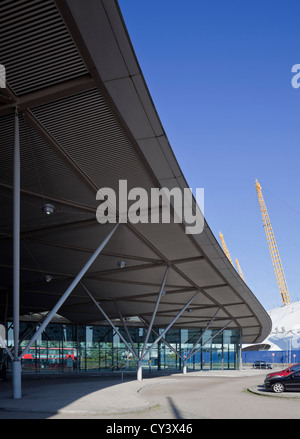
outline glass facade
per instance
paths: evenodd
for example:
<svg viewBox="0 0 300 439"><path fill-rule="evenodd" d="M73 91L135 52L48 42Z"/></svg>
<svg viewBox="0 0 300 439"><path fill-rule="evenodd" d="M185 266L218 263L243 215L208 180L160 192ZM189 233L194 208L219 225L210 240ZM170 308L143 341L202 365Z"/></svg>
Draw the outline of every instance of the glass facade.
<svg viewBox="0 0 300 439"><path fill-rule="evenodd" d="M86 326L50 323L42 334L23 357L22 362L22 372L93 372L136 371L137 367L137 361L116 332L109 326ZM200 344L196 345L194 350L195 354L187 361L188 370L227 369L237 369L239 357L239 330L225 330L211 340L218 330L209 330L204 333L202 341L205 346L198 352ZM151 349L149 355L143 360L143 370L147 373L162 371L169 372L181 371L183 365L182 357L186 359L200 336L199 330L191 329L175 329L168 330L165 339L168 345L161 340ZM146 335L147 328L127 327L137 352L141 353ZM20 330L21 350L25 349L35 329L35 323L20 322ZM7 338L8 346L13 346L13 332L8 324ZM157 336L152 332L149 338L147 347L151 346ZM128 336L123 328L118 328L123 337L128 341ZM159 335L163 330L159 328L154 328ZM11 366L8 361L8 372ZM181 359L175 352L180 353Z"/></svg>

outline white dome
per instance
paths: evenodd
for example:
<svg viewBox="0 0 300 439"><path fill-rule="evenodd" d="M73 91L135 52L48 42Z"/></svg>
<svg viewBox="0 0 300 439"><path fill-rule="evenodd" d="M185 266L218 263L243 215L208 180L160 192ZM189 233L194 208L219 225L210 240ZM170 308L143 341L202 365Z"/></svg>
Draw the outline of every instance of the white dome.
<svg viewBox="0 0 300 439"><path fill-rule="evenodd" d="M270 350L277 350L300 349L300 301L294 303L275 308L269 311L268 312L272 321L272 329L270 335L259 345L270 345Z"/></svg>

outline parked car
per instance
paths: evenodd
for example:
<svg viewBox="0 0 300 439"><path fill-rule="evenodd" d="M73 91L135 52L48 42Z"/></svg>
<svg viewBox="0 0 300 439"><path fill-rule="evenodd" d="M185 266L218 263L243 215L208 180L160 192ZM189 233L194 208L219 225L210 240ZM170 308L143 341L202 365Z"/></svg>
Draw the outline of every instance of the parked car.
<svg viewBox="0 0 300 439"><path fill-rule="evenodd" d="M280 371L274 372L266 375L266 379L276 376L284 376L288 375L293 372L299 370L300 370L300 363L296 363L289 367Z"/></svg>
<svg viewBox="0 0 300 439"><path fill-rule="evenodd" d="M264 383L266 390L271 390L276 393L280 393L286 391L300 391L300 370L298 370L298 371L290 373L289 375L281 376L277 376L271 377L265 380L265 383Z"/></svg>
<svg viewBox="0 0 300 439"><path fill-rule="evenodd" d="M252 366L253 368L258 369L256 368L263 369L271 369L273 368L273 364L271 363L269 363L265 361L255 361Z"/></svg>

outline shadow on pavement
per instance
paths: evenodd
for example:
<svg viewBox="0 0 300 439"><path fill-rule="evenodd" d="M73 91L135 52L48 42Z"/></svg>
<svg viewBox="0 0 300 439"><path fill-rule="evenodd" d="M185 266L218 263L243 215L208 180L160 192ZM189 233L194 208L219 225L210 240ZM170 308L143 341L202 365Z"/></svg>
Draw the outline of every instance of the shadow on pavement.
<svg viewBox="0 0 300 439"><path fill-rule="evenodd" d="M168 402L174 414L176 419L184 419L184 416L181 415L181 413L176 406L173 401L171 397L167 397Z"/></svg>
<svg viewBox="0 0 300 439"><path fill-rule="evenodd" d="M5 418L5 413L12 412L25 412L29 413L28 417L33 417L34 413L39 413L39 418L47 417L51 414L63 413L94 414L109 414L127 412L130 410L141 410L149 408L149 404L141 399L136 390L140 386L134 378L127 378L122 381L119 377L83 376L85 377L71 376L37 376L33 377L24 375L22 378L22 399L13 399L12 394L12 384L11 379L0 383L0 405L1 419Z"/></svg>

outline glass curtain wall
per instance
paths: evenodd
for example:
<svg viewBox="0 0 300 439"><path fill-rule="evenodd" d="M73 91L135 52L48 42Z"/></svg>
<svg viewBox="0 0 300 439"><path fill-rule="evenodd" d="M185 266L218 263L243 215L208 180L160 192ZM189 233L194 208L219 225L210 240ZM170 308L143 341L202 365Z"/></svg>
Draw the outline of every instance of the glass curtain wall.
<svg viewBox="0 0 300 439"><path fill-rule="evenodd" d="M53 323L48 325L46 329L31 347L22 360L22 372L93 372L136 371L137 364L135 358L119 336L110 326L85 326ZM187 365L189 370L238 369L239 330L225 330L220 334L214 337L218 330L201 331L194 329L180 329L176 328L169 330L165 336L167 344L160 340L147 354L143 361L143 368L145 372L170 371L182 371L183 359L188 358ZM147 329L136 327L127 327L136 350L140 355L143 350ZM25 349L35 329L35 323L20 322L20 330L21 350ZM9 346L13 346L13 331L11 325L7 327L7 341ZM152 332L149 338L144 353L153 343L157 336ZM128 341L128 336L123 328L118 328L123 337ZM156 334L161 334L163 329L155 328ZM189 357L192 350L196 354ZM11 366L8 361L8 372ZM202 337L199 342L200 334Z"/></svg>

